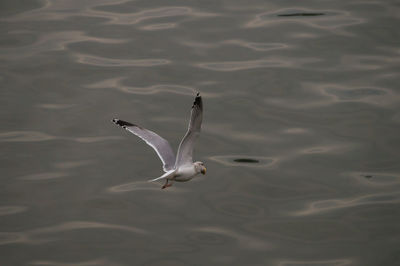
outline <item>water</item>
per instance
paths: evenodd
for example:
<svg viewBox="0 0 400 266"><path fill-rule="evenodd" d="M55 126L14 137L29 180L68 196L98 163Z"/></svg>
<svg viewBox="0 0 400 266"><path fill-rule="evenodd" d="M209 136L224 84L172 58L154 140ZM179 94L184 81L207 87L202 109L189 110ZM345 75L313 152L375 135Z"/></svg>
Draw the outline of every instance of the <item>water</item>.
<svg viewBox="0 0 400 266"><path fill-rule="evenodd" d="M1 13L0 58L1 62L0 83L1 122L0 131L0 265L261 265L294 266L400 265L400 146L399 47L400 35L398 30L400 9L397 1L249 1L48 1L3 1ZM161 165L155 153L143 142L112 124L111 118L120 118L154 130L167 139L175 149L186 130L190 107L196 90L203 94L205 112L202 135L196 146L195 160L204 161L208 169L206 176L162 190L160 184L150 184L145 180L162 175Z"/></svg>

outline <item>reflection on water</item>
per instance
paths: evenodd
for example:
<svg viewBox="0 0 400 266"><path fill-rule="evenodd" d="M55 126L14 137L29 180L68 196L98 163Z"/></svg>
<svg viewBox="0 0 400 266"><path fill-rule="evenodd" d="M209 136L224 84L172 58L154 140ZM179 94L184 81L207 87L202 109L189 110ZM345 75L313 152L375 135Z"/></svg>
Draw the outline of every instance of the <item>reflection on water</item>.
<svg viewBox="0 0 400 266"><path fill-rule="evenodd" d="M0 59L4 62L0 76L0 146L0 265L296 265L351 266L398 265L400 185L399 150L400 99L398 85L399 54L398 41L399 11L395 1L310 1L306 2L276 1L188 1L184 2L113 0L47 0L43 1L7 1L1 10ZM163 190L160 184L146 181L160 175L159 160L148 146L135 137L117 134L110 120L118 114L162 134L177 148L187 121L193 95L199 90L204 98L204 122L193 159L205 161L208 174Z"/></svg>

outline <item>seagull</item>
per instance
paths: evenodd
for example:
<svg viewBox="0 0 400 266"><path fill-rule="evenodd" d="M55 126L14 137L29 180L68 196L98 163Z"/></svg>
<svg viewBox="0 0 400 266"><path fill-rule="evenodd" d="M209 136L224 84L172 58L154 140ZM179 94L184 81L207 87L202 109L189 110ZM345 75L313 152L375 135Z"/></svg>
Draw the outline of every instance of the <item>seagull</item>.
<svg viewBox="0 0 400 266"><path fill-rule="evenodd" d="M156 151L156 152L163 164L163 169L165 173L159 177L148 181L151 182L165 180L165 184L161 187L164 189L171 186L174 181L179 182L185 182L190 180L199 174L206 175L206 168L203 162L197 161L193 163L193 156L194 144L200 133L201 128L203 108L202 99L199 92L197 93L191 109L191 115L187 131L180 143L176 157L168 141L157 134L149 130L129 122L118 119L111 120L117 125L136 135L143 140Z"/></svg>

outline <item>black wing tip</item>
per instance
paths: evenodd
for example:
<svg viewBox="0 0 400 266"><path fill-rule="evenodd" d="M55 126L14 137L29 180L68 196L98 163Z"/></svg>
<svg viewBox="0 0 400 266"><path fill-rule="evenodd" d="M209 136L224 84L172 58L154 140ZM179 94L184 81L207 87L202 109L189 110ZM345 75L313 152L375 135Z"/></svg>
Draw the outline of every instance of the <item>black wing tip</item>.
<svg viewBox="0 0 400 266"><path fill-rule="evenodd" d="M192 108L194 108L196 106L201 106L202 104L201 95L200 97L200 92L197 92L195 99L193 103Z"/></svg>
<svg viewBox="0 0 400 266"><path fill-rule="evenodd" d="M128 126L135 126L135 125L126 121L125 121L118 119L112 119L112 122L119 126L124 127L122 128L126 128Z"/></svg>

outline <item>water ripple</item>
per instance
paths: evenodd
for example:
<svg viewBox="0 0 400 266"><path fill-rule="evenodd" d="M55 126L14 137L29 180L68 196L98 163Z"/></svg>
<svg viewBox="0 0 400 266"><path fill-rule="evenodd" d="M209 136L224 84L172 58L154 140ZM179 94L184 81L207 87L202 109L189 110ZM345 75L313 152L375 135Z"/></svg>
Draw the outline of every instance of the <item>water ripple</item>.
<svg viewBox="0 0 400 266"><path fill-rule="evenodd" d="M282 43L262 43L250 42L245 40L237 39L233 39L231 40L227 40L222 42L222 44L238 45L238 46L247 48L256 51L267 51L281 49L286 49L290 48L290 46L286 44Z"/></svg>
<svg viewBox="0 0 400 266"><path fill-rule="evenodd" d="M67 10L63 1L46 1L46 4L41 8L36 9L5 19L7 21L24 21L47 20L64 20L68 18L80 16L85 17L91 17L103 19L107 21L106 24L123 25L133 25L148 20L172 17L189 17L193 18L198 17L206 17L215 16L217 14L198 11L190 7L182 6L171 6L148 9L145 9L138 12L132 12L126 13L125 8L117 9L123 12L100 10L102 9L109 8L118 4L124 3L128 1L119 1L111 5L110 6L109 1L89 1L81 2L80 8L74 9L74 12Z"/></svg>
<svg viewBox="0 0 400 266"><path fill-rule="evenodd" d="M68 176L68 174L63 172L44 172L46 173L41 173L24 176L19 178L19 179L24 180L45 180L61 178L67 176Z"/></svg>
<svg viewBox="0 0 400 266"><path fill-rule="evenodd" d="M298 151L298 154L328 154L343 153L348 150L351 149L351 145L344 145L337 144L333 145L327 145L315 146L303 148Z"/></svg>
<svg viewBox="0 0 400 266"><path fill-rule="evenodd" d="M325 83L323 84L307 84L310 88L321 95L324 95L330 98L329 99L330 103L343 102L360 102L375 105L387 106L389 104L398 103L400 100L391 90L385 88L379 87L374 87L370 86L364 87L359 86L355 87L349 87L344 85L336 84L329 84ZM330 104L327 101L326 104Z"/></svg>
<svg viewBox="0 0 400 266"><path fill-rule="evenodd" d="M349 173L344 173L344 175L349 176L350 176L355 179L358 183L365 185L373 186L378 187L387 186L391 186L400 185L400 175L395 173L375 172L367 172L369 173L361 172L351 172Z"/></svg>
<svg viewBox="0 0 400 266"><path fill-rule="evenodd" d="M378 70L387 69L391 67L396 67L400 62L399 55L393 52L393 56L387 56L380 54L379 55L373 54L364 55L366 54L359 55L357 54L346 54L341 56L340 68L336 67L329 68L325 68L325 70L334 71L347 71Z"/></svg>
<svg viewBox="0 0 400 266"><path fill-rule="evenodd" d="M101 142L111 140L119 140L124 138L120 136L100 136L98 137L81 137L71 138L71 140L73 140L77 142L84 143L90 143Z"/></svg>
<svg viewBox="0 0 400 266"><path fill-rule="evenodd" d="M291 47L290 45L282 43L273 43L251 42L246 40L240 39L232 39L213 43L207 43L198 41L194 42L194 41L181 40L178 44L198 49L207 49L220 48L227 45L236 46L247 48L258 52L262 51L262 52L281 49L287 49Z"/></svg>
<svg viewBox="0 0 400 266"><path fill-rule="evenodd" d="M140 29L150 31L162 30L176 28L177 26L177 24L175 23L161 23L157 24L154 24L146 25L142 27L140 27Z"/></svg>
<svg viewBox="0 0 400 266"><path fill-rule="evenodd" d="M60 137L50 135L45 133L34 131L12 131L10 132L6 132L0 133L0 142L36 142L54 140L69 140L81 143L88 143L101 142L111 140L117 140L124 138L120 136L106 136L84 137L64 137L60 136Z"/></svg>
<svg viewBox="0 0 400 266"><path fill-rule="evenodd" d="M29 244L37 244L56 240L43 237L43 235L48 234L54 234L62 232L69 231L87 229L96 229L117 230L142 235L146 235L150 233L148 231L137 227L111 224L102 223L98 222L84 221L70 221L72 222L67 222L57 225L34 229L23 232L0 232L0 245L20 243Z"/></svg>
<svg viewBox="0 0 400 266"><path fill-rule="evenodd" d="M288 128L283 131L286 134L295 134L293 135L301 134L305 134L310 133L310 130L309 129L301 128Z"/></svg>
<svg viewBox="0 0 400 266"><path fill-rule="evenodd" d="M46 52L55 51L66 50L66 47L70 44L87 41L100 43L113 44L119 44L127 41L124 39L114 39L104 38L89 36L85 33L81 31L64 31L60 32L45 33L45 35L40 36L38 40L32 44L22 46L3 49L1 51L0 57L5 58L13 59L32 56Z"/></svg>
<svg viewBox="0 0 400 266"><path fill-rule="evenodd" d="M317 83L303 82L302 87L307 91L302 100L291 98L282 99L269 97L264 100L266 103L277 106L293 109L302 109L324 107L334 104L341 103L349 103L356 102L385 107L400 103L400 98L391 90L386 88L367 86L357 86L351 87L339 84ZM312 101L307 100L312 98ZM312 97L309 97L311 93Z"/></svg>
<svg viewBox="0 0 400 266"><path fill-rule="evenodd" d="M170 17L180 17L184 16L195 17L206 17L215 16L215 14L203 12L196 11L192 8L183 6L176 7L165 7L150 9L143 10L135 13L127 13L129 14L122 13L110 12L94 10L91 10L82 15L89 16L105 18L109 20L108 23L110 24L125 25L132 25L147 20L163 18Z"/></svg>
<svg viewBox="0 0 400 266"><path fill-rule="evenodd" d="M257 219L245 224L244 228L252 233L256 234L264 238L284 240L294 242L312 244L321 243L344 242L350 241L356 239L363 239L367 238L355 227L344 222L327 219L313 219L283 220L263 219L265 220Z"/></svg>
<svg viewBox="0 0 400 266"><path fill-rule="evenodd" d="M298 68L305 64L318 62L321 60L317 58L266 58L262 59L237 61L213 62L199 63L194 65L196 66L205 69L217 71L235 71L252 69L259 68Z"/></svg>
<svg viewBox="0 0 400 266"><path fill-rule="evenodd" d="M6 132L0 133L0 142L31 142L44 141L56 139L56 137L44 133L32 131L12 131L10 132Z"/></svg>
<svg viewBox="0 0 400 266"><path fill-rule="evenodd" d="M23 206L0 206L0 216L9 215L15 214L23 212L27 210L27 207Z"/></svg>
<svg viewBox="0 0 400 266"><path fill-rule="evenodd" d="M82 54L75 54L76 60L79 63L97 66L108 67L125 67L129 66L136 67L150 67L169 64L172 63L168 60L164 59L115 59L102 57L98 56Z"/></svg>
<svg viewBox="0 0 400 266"><path fill-rule="evenodd" d="M74 230L85 229L103 229L118 230L125 231L131 233L144 234L148 234L148 231L146 230L131 226L118 225L87 221L71 221L73 222L68 222L58 225L52 226L36 229L29 231L33 234L42 234L55 233Z"/></svg>
<svg viewBox="0 0 400 266"><path fill-rule="evenodd" d="M291 214L295 216L304 216L318 214L329 211L332 211L364 205L387 204L396 204L400 203L400 193L396 192L394 193L390 193L372 194L354 197L350 198L338 199L320 200L309 203L305 209L292 212Z"/></svg>
<svg viewBox="0 0 400 266"><path fill-rule="evenodd" d="M225 228L214 226L206 226L204 227L200 227L192 229L194 231L199 232L202 234L191 235L190 240L198 243L210 245L216 245L222 244L228 241L226 237L230 238L235 239L242 248L254 250L268 250L272 248L272 245L264 240L237 232L237 231L230 230Z"/></svg>
<svg viewBox="0 0 400 266"><path fill-rule="evenodd" d="M184 95L192 95L197 92L196 88L187 86L171 84L158 84L146 87L134 87L122 84L126 78L120 77L105 80L84 86L88 88L99 89L108 89L106 88L116 89L122 92L127 93L147 95L154 94L162 92L166 92Z"/></svg>
<svg viewBox="0 0 400 266"><path fill-rule="evenodd" d="M0 245L12 244L17 243L29 243L30 241L27 237L27 236L22 233L6 232L0 232Z"/></svg>

